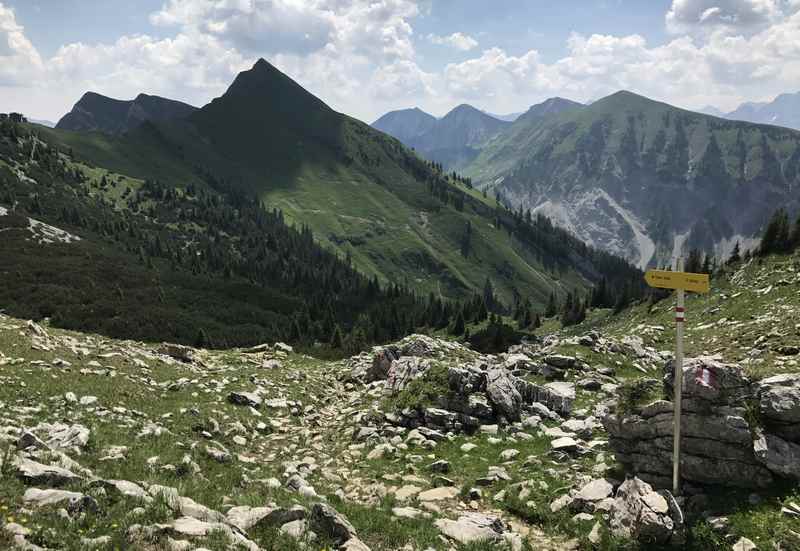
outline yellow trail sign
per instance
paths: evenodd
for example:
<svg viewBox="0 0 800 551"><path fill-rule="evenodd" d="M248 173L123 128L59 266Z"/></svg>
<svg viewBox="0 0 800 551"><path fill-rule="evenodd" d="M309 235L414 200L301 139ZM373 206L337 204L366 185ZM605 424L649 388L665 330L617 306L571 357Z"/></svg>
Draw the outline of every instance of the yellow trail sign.
<svg viewBox="0 0 800 551"><path fill-rule="evenodd" d="M652 287L671 289L679 289L699 293L707 293L710 289L709 276L706 274L667 271L663 270L650 270L645 273L645 279L648 285Z"/></svg>

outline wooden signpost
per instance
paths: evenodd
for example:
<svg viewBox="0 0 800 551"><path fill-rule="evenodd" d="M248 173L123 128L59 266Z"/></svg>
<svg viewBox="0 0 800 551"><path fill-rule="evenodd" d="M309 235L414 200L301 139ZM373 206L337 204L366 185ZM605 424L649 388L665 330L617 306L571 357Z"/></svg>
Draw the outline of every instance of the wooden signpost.
<svg viewBox="0 0 800 551"><path fill-rule="evenodd" d="M678 258L676 265L676 271L656 270L648 270L645 275L645 280L649 286L658 288L673 289L677 290L676 318L676 352L674 366L674 420L673 469L673 495L680 495L680 437L681 427L680 423L682 391L683 365L683 339L685 315L685 291L700 293L705 293L710 290L709 275L683 272L683 258Z"/></svg>

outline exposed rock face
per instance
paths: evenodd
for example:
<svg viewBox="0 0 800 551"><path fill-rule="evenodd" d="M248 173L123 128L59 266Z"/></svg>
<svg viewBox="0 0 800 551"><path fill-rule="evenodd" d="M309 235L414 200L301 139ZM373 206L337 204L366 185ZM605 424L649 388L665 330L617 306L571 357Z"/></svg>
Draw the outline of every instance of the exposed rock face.
<svg viewBox="0 0 800 551"><path fill-rule="evenodd" d="M394 393L403 390L412 380L421 376L431 365L429 361L421 358L420 357L403 357L392 362L387 374L387 387Z"/></svg>
<svg viewBox="0 0 800 551"><path fill-rule="evenodd" d="M748 488L763 488L773 483L776 476L800 479L800 468L796 465L800 457L800 445L792 441L791 435L800 433L796 419L800 420L800 376L783 375L752 383L744 375L739 366L723 364L711 358L687 359L683 376L681 476L689 484L734 486ZM610 414L603 419L603 424L610 436L610 443L618 460L642 478L662 487L669 487L672 472L671 453L673 442L673 403L662 400L649 404L628 415ZM749 423L748 405L759 405L765 424L763 431ZM672 391L672 373L665 377L666 395Z"/></svg>
<svg viewBox="0 0 800 551"><path fill-rule="evenodd" d="M522 397L516 388L512 377L506 369L499 368L488 371L487 378L486 392L499 417L513 421L519 420L522 401Z"/></svg>
<svg viewBox="0 0 800 551"><path fill-rule="evenodd" d="M610 511L610 526L613 534L619 537L630 538L644 544L662 544L682 545L685 540L685 530L682 512L671 494L665 490L657 492L648 484L637 478L633 478L624 482L618 489Z"/></svg>

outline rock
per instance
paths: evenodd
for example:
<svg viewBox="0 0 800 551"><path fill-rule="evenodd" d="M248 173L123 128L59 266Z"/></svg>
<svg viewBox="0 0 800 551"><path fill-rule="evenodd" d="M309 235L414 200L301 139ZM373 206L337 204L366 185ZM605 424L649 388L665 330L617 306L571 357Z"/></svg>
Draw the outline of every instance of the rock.
<svg viewBox="0 0 800 551"><path fill-rule="evenodd" d="M310 528L316 533L326 538L331 540L336 544L340 546L352 538L356 537L356 531L346 518L329 505L322 503L317 503L313 505L309 522Z"/></svg>
<svg viewBox="0 0 800 551"><path fill-rule="evenodd" d="M430 361L416 357L401 357L400 359L393 361L387 375L387 389L393 394L403 390L413 380L423 375L431 365Z"/></svg>
<svg viewBox="0 0 800 551"><path fill-rule="evenodd" d="M92 483L92 487L102 487L107 491L118 496L127 497L143 500L148 503L152 501L152 497L140 486L132 482L121 480L99 480Z"/></svg>
<svg viewBox="0 0 800 551"><path fill-rule="evenodd" d="M465 513L455 521L447 519L439 519L435 521L436 527L446 536L464 545L471 544L477 542L497 543L503 540L502 536L505 531L505 527L500 519L480 513Z"/></svg>
<svg viewBox="0 0 800 551"><path fill-rule="evenodd" d="M759 431L753 443L753 448L756 459L772 472L784 477L793 478L800 481L800 445L794 443L788 442L777 436Z"/></svg>
<svg viewBox="0 0 800 551"><path fill-rule="evenodd" d="M493 369L487 372L487 376L486 393L497 414L509 421L518 421L520 418L520 413L522 401L522 397L515 386L512 376L504 369Z"/></svg>
<svg viewBox="0 0 800 551"><path fill-rule="evenodd" d="M417 496L417 500L424 502L439 501L457 498L459 492L459 488L452 486L441 486L443 487L436 488L421 492Z"/></svg>
<svg viewBox="0 0 800 551"><path fill-rule="evenodd" d="M785 424L800 423L800 372L790 374L783 374L761 380L758 384L758 395L760 412L768 421Z"/></svg>
<svg viewBox="0 0 800 551"><path fill-rule="evenodd" d="M371 365L366 371L364 375L364 382L369 383L375 381L388 379L390 369L393 361L400 359L400 352L397 346L388 346L379 350L374 357Z"/></svg>
<svg viewBox="0 0 800 551"><path fill-rule="evenodd" d="M228 395L228 401L233 404L240 405L249 406L257 409L261 406L263 401L261 397L254 393L234 391Z"/></svg>
<svg viewBox="0 0 800 551"><path fill-rule="evenodd" d="M578 361L575 357L563 355L548 355L542 360L548 365L560 369L568 369L574 367Z"/></svg>
<svg viewBox="0 0 800 551"><path fill-rule="evenodd" d="M283 365L279 360L275 359L264 359L261 365L261 369L275 370L282 369Z"/></svg>
<svg viewBox="0 0 800 551"><path fill-rule="evenodd" d="M399 518L415 519L420 518L430 518L431 514L411 507L396 507L391 510L393 515Z"/></svg>
<svg viewBox="0 0 800 551"><path fill-rule="evenodd" d="M472 451L478 447L476 444L468 442L468 443L463 444L460 448L461 452L468 453Z"/></svg>
<svg viewBox="0 0 800 551"><path fill-rule="evenodd" d="M733 551L757 551L757 546L752 541L745 537L741 537L733 546Z"/></svg>
<svg viewBox="0 0 800 551"><path fill-rule="evenodd" d="M340 551L370 551L369 547L357 537L352 537L344 543L339 547Z"/></svg>
<svg viewBox="0 0 800 551"><path fill-rule="evenodd" d="M579 445L577 441L570 437L561 437L557 438L551 442L551 449L555 451L565 452L569 453L573 452L577 450Z"/></svg>
<svg viewBox="0 0 800 551"><path fill-rule="evenodd" d="M406 501L412 497L418 494L422 491L422 488L414 485L406 485L399 488L395 493L395 498L399 501Z"/></svg>
<svg viewBox="0 0 800 551"><path fill-rule="evenodd" d="M515 449L508 449L501 452L500 456L503 461L510 461L517 457L520 453L519 450Z"/></svg>
<svg viewBox="0 0 800 551"><path fill-rule="evenodd" d="M451 466L449 462L445 460L438 460L431 464L430 464L428 468L430 471L439 473L446 474L450 472Z"/></svg>
<svg viewBox="0 0 800 551"><path fill-rule="evenodd" d="M29 430L34 434L27 437L38 436L42 439L37 442L43 442L48 448L56 450L69 450L75 448L79 449L86 446L90 437L90 430L86 427L80 424L70 425L59 423L52 424L46 423L41 423ZM21 440L27 435L23 434ZM38 448L42 445L36 445Z"/></svg>
<svg viewBox="0 0 800 551"><path fill-rule="evenodd" d="M610 525L612 533L618 537L633 539L644 544L664 544L681 545L685 540L685 530L682 512L672 496L668 491L655 492L650 485L637 478L633 478L625 481L618 489L610 511Z"/></svg>
<svg viewBox="0 0 800 551"><path fill-rule="evenodd" d="M182 517L177 519L168 525L156 525L157 528L163 530L171 532L179 536L199 537L206 537L214 533L221 533L229 539L234 546L240 546L250 551L260 551L260 547L249 539L237 529L234 528L223 522L206 522L190 517Z"/></svg>
<svg viewBox="0 0 800 551"><path fill-rule="evenodd" d="M43 489L29 488L24 494L22 499L25 504L30 506L39 507L57 505L61 504L65 502L70 503L78 503L85 497L82 493L51 489Z"/></svg>
<svg viewBox="0 0 800 551"><path fill-rule="evenodd" d="M44 465L19 456L14 459L12 463L15 467L16 475L26 483L36 485L55 487L81 481L81 477L66 469L60 467Z"/></svg>
<svg viewBox="0 0 800 551"><path fill-rule="evenodd" d="M164 343L157 349L157 353L165 355L184 363L193 363L195 360L195 351L191 347L170 343Z"/></svg>
<svg viewBox="0 0 800 551"><path fill-rule="evenodd" d="M570 505L571 509L577 512L585 512L592 513L594 510L594 503L601 501L613 495L613 485L605 479L595 479L584 485L573 497Z"/></svg>
<svg viewBox="0 0 800 551"><path fill-rule="evenodd" d="M304 520L294 520L281 525L280 532L299 540L303 538L308 531L308 523Z"/></svg>
<svg viewBox="0 0 800 551"><path fill-rule="evenodd" d="M451 391L460 396L470 396L476 393L484 391L486 384L486 372L471 366L466 366L462 367L452 367L448 369L448 385Z"/></svg>

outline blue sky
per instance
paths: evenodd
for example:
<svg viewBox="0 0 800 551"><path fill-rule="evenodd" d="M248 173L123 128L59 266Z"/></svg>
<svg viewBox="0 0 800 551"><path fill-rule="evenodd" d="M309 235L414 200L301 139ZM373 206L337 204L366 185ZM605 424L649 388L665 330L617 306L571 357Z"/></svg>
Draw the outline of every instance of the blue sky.
<svg viewBox="0 0 800 551"><path fill-rule="evenodd" d="M0 0L0 110L19 109L36 118L58 119L87 89L127 99L141 92L154 93L200 105L222 93L237 73L263 56L335 108L369 121L390 109L419 106L439 116L463 101L496 113L519 111L556 94L585 102L624 88L685 107L698 108L711 104L728 110L747 100L765 100L783 92L800 91L800 0L448 0Z"/></svg>

